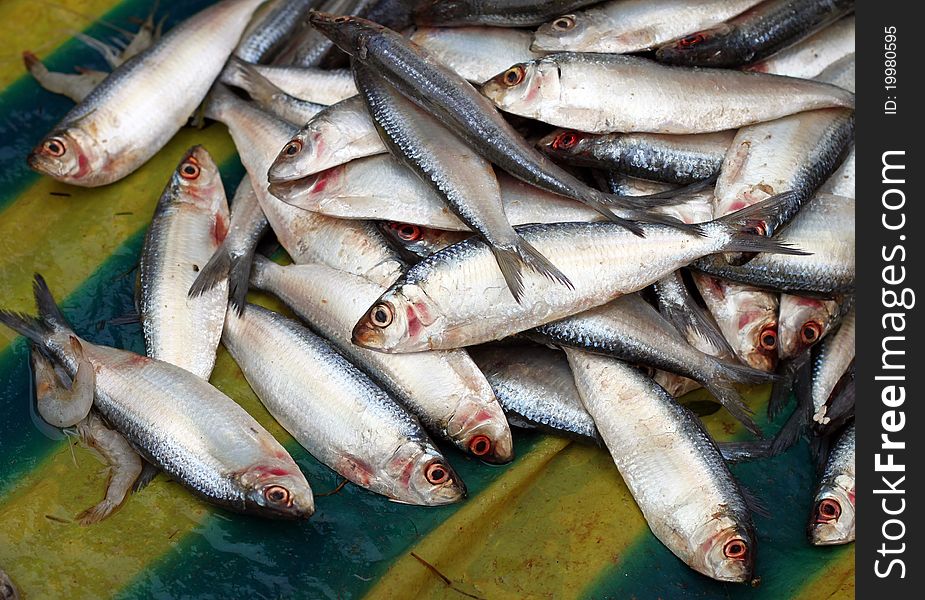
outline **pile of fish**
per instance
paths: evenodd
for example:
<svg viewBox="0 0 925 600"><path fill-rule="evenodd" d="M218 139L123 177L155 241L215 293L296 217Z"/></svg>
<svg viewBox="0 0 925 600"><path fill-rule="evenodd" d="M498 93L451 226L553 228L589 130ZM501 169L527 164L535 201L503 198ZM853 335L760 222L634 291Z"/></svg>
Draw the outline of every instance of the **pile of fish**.
<svg viewBox="0 0 925 600"><path fill-rule="evenodd" d="M27 157L33 169L67 184L97 187L119 181L143 165L185 125L227 127L247 173L228 205L219 170L205 147L194 146L180 160L157 203L140 258L138 304L147 356L92 343L71 328L42 276L35 277L36 318L3 310L0 321L31 340L38 412L53 426L73 429L113 467L106 498L79 517L88 524L106 517L159 470L215 505L268 517L307 518L315 511L311 486L287 451L236 402L208 383L221 342L270 413L310 453L350 482L399 502L435 506L464 500L466 487L441 449L447 444L491 464L513 460L512 427L536 428L605 445L655 536L694 570L721 581L751 582L757 555L751 496L732 476L726 462L770 457L808 436L820 474L816 497L806 499L809 540L817 546L854 540L854 2L839 0L359 0L221 0L162 34L152 18L120 49L89 40L109 58L113 72L52 73L28 52L25 63L41 84L78 102ZM676 399L701 385L751 433L739 443L716 444L695 413ZM772 415L797 404L777 434L762 433L738 387L773 382ZM248 289L265 290L289 305L291 317L246 302ZM260 253L273 235L289 258Z"/></svg>

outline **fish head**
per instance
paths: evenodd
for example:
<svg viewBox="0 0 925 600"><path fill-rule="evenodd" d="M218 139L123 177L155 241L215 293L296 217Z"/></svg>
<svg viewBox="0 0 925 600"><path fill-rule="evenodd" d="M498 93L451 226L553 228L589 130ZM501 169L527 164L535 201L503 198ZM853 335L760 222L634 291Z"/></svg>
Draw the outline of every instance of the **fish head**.
<svg viewBox="0 0 925 600"><path fill-rule="evenodd" d="M778 302L775 295L746 288L729 288L734 297L732 301L735 308L733 316L736 320L736 333L732 345L736 353L748 366L767 372L773 371L776 365L778 354Z"/></svg>
<svg viewBox="0 0 925 600"><path fill-rule="evenodd" d="M245 489L245 512L252 513L272 518L295 519L306 519L314 513L314 501L312 491L305 477L294 462L280 459L261 462L238 474L237 481Z"/></svg>
<svg viewBox="0 0 925 600"><path fill-rule="evenodd" d="M664 44L656 49L655 56L658 61L670 64L688 64L695 63L701 66L718 65L724 64L731 58L729 53L734 52L725 36L733 29L727 24L721 24L712 28L693 33L677 40Z"/></svg>
<svg viewBox="0 0 925 600"><path fill-rule="evenodd" d="M348 181L346 175L346 164L342 164L316 172L301 178L285 181L270 183L267 189L271 194L288 204L306 210L324 212L324 205L331 200L345 194Z"/></svg>
<svg viewBox="0 0 925 600"><path fill-rule="evenodd" d="M541 150L552 157L567 160L572 162L579 161L591 154L594 138L592 134L566 129L557 129L540 140L537 145Z"/></svg>
<svg viewBox="0 0 925 600"><path fill-rule="evenodd" d="M307 127L296 133L282 148L268 171L268 180L271 185L298 179L317 171L322 150L327 146L323 143L324 137L320 132L313 128Z"/></svg>
<svg viewBox="0 0 925 600"><path fill-rule="evenodd" d="M539 116L540 107L549 99L558 100L560 87L559 82L559 69L555 62L547 58L515 64L482 84L481 91L487 97L498 107L505 111L526 116Z"/></svg>
<svg viewBox="0 0 925 600"><path fill-rule="evenodd" d="M779 347L781 359L791 358L800 354L823 338L829 331L838 313L838 302L831 300L823 300L786 294L782 294L780 302L779 335Z"/></svg>
<svg viewBox="0 0 925 600"><path fill-rule="evenodd" d="M189 149L179 163L172 176L171 187L180 193L176 195L177 198L208 210L214 209L218 198L225 202L224 189L218 168L208 151L202 145L196 145Z"/></svg>
<svg viewBox="0 0 925 600"><path fill-rule="evenodd" d="M388 460L385 466L386 476L392 481L391 496L398 501L418 505L434 506L450 504L462 500L466 495L466 487L460 478L439 451L428 442L410 440L402 443Z"/></svg>
<svg viewBox="0 0 925 600"><path fill-rule="evenodd" d="M60 181L76 185L91 186L109 183L109 178L106 172L107 154L93 137L77 126L54 131L34 147L27 158L28 165L34 170Z"/></svg>
<svg viewBox="0 0 925 600"><path fill-rule="evenodd" d="M459 401L453 414L447 423L446 429L448 434L462 450L486 462L494 464L504 464L513 460L513 446L511 432L507 420L493 394L487 399L470 392Z"/></svg>
<svg viewBox="0 0 925 600"><path fill-rule="evenodd" d="M752 525L748 522L743 522L727 512L719 512L694 532L690 541L691 555L690 566L699 572L719 581L738 582L750 582L753 576L756 545L756 538Z"/></svg>
<svg viewBox="0 0 925 600"><path fill-rule="evenodd" d="M591 40L599 34L591 26L593 20L582 14L564 14L538 28L534 35L534 39L531 49L536 50L555 51L576 48Z"/></svg>
<svg viewBox="0 0 925 600"><path fill-rule="evenodd" d="M368 53L366 45L373 36L386 31L385 27L368 20L358 17L346 15L337 15L315 11L312 11L309 16L309 22L343 51L352 56L364 61Z"/></svg>
<svg viewBox="0 0 925 600"><path fill-rule="evenodd" d="M836 478L834 484L827 484L823 485L816 497L812 515L808 530L810 541L815 545L831 545L847 543L855 539L855 488L853 479L844 474Z"/></svg>
<svg viewBox="0 0 925 600"><path fill-rule="evenodd" d="M440 313L420 287L413 284L404 284L399 282L386 291L358 322L352 332L352 342L362 347L385 352L411 352L428 350L433 331L438 326Z"/></svg>

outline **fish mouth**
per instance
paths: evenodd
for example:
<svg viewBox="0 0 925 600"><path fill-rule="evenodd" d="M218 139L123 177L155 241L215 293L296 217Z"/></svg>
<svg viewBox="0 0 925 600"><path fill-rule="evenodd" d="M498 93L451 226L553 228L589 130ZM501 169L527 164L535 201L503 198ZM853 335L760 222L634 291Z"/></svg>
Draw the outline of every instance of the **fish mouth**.
<svg viewBox="0 0 925 600"><path fill-rule="evenodd" d="M383 334L379 329L374 327L365 319L356 324L352 332L352 341L355 345L372 350L384 350L384 345L385 339Z"/></svg>

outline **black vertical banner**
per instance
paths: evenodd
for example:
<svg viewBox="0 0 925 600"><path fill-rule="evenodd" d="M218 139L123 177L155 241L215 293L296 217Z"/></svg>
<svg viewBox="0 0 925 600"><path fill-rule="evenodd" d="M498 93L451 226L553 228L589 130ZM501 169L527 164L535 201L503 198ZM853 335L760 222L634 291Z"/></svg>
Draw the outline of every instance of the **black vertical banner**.
<svg viewBox="0 0 925 600"><path fill-rule="evenodd" d="M921 208L925 166L923 162L921 126L925 104L925 70L921 65L919 2L865 0L857 5L857 170L857 409L857 529L856 568L857 598L921 598L923 528L921 508L921 478L925 449L925 413L922 409L925 388L925 368L918 342L922 340L923 320L918 305L925 266Z"/></svg>

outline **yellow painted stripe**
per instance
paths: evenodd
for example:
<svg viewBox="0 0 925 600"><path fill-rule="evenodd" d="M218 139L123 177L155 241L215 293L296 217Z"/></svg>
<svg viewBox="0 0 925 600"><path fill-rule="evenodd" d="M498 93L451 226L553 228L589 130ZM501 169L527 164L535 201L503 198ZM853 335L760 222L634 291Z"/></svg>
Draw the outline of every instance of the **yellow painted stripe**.
<svg viewBox="0 0 925 600"><path fill-rule="evenodd" d="M118 0L3 0L0 4L0 23L2 28L3 48L0 52L0 88L4 88L26 73L21 57L23 50L31 50L43 59L72 37L71 31L84 29L119 4Z"/></svg>
<svg viewBox="0 0 925 600"><path fill-rule="evenodd" d="M840 552L842 556L817 572L814 579L804 586L799 594L795 596L794 600L818 600L822 598L837 600L847 600L855 598L855 545L851 544L843 548L833 549L825 549L835 552Z"/></svg>
<svg viewBox="0 0 925 600"><path fill-rule="evenodd" d="M35 310L31 289L32 273L37 272L44 274L56 298L65 298L92 274L102 259L110 255L133 234L149 223L158 199L172 172L188 148L197 143L203 144L219 164L233 156L234 146L224 127L216 124L204 130L185 128L160 152L139 170L115 185L98 188L81 188L65 185L43 176L3 212L0 222L0 289L4 290L3 307L32 314ZM0 327L0 352L17 336L5 327ZM53 196L52 192L69 193L69 197Z"/></svg>

